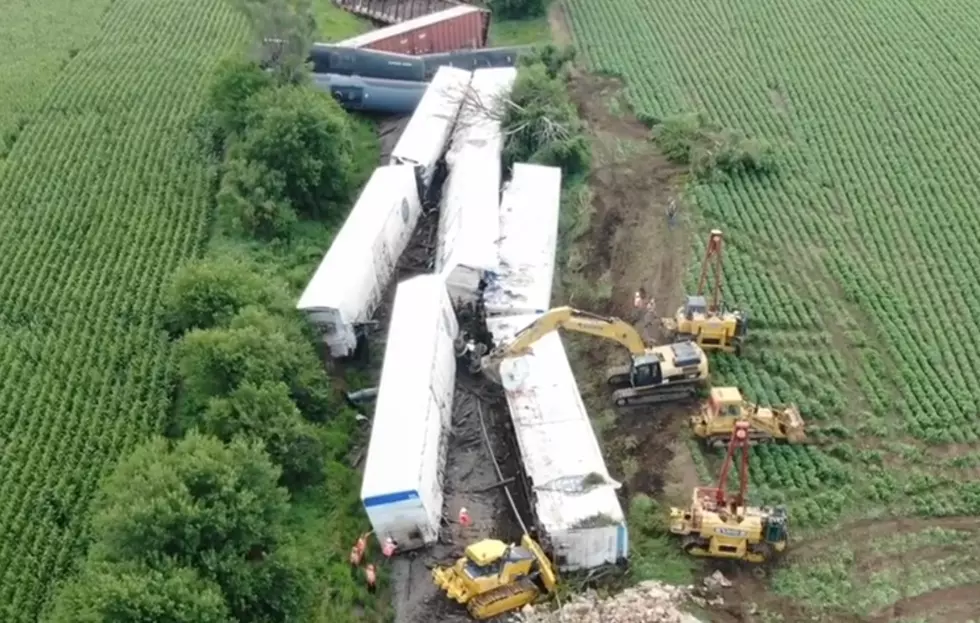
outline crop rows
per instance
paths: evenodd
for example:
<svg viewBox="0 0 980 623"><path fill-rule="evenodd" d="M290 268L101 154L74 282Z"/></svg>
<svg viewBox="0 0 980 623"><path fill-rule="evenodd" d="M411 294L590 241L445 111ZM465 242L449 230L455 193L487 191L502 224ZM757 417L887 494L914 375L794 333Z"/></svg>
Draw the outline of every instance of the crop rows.
<svg viewBox="0 0 980 623"><path fill-rule="evenodd" d="M720 358L714 368L718 381L739 385L750 399L766 402L796 402L809 422L846 431L846 437L913 438L930 443L976 443L980 438L976 389L980 384L980 338L971 329L974 310L980 309L980 211L980 145L970 138L980 120L980 49L975 44L980 15L969 0L858 0L800 3L793 0L704 1L626 0L619 2L568 0L570 19L577 45L594 68L623 76L634 107L654 117L703 109L716 122L765 139L774 145L779 160L777 174L696 187L700 230L720 226L726 232L726 298L749 307L755 340L744 359ZM891 472L883 452L844 440L834 448L764 448L752 452L753 488L789 502L796 525L830 523L856 505L900 504L915 514L944 514L976 508L971 482L931 491L906 470ZM902 497L906 490L918 492L915 501Z"/></svg>
<svg viewBox="0 0 980 623"><path fill-rule="evenodd" d="M49 24L43 17L50 14L80 20L75 36L90 35L55 80L40 80L25 97L12 103L6 91L0 92L0 109L13 110L34 103L29 119L0 172L0 226L6 249L0 256L0 297L3 301L0 398L0 617L4 621L34 621L49 596L50 589L80 552L90 498L99 479L119 456L158 427L167 407L170 393L169 346L157 323L159 292L173 269L202 245L208 220L208 181L190 132L211 69L221 55L243 42L244 25L225 2L118 0L103 14L106 2L31 2L38 19L18 26L26 31L31 23L45 34L32 43L42 49L60 34L60 18Z"/></svg>

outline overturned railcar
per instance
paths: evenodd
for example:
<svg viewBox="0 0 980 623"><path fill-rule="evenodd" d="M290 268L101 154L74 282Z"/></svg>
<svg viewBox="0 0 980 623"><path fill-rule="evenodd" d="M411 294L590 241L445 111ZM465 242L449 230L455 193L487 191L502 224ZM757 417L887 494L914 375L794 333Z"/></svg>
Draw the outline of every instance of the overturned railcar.
<svg viewBox="0 0 980 623"><path fill-rule="evenodd" d="M329 93L347 110L393 115L405 115L412 114L422 98L427 86L425 82L414 82L365 78L358 76L346 76L334 74L313 74L313 82L317 88Z"/></svg>

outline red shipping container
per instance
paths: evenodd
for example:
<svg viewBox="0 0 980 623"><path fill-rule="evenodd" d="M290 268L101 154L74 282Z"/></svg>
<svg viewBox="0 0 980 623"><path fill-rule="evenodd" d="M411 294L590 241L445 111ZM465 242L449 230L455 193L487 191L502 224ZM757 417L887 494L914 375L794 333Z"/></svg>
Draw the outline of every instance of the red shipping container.
<svg viewBox="0 0 980 623"><path fill-rule="evenodd" d="M338 46L360 48L412 55L453 52L458 50L482 48L486 46L490 23L490 12L484 9L468 5L462 5L366 33L334 44Z"/></svg>

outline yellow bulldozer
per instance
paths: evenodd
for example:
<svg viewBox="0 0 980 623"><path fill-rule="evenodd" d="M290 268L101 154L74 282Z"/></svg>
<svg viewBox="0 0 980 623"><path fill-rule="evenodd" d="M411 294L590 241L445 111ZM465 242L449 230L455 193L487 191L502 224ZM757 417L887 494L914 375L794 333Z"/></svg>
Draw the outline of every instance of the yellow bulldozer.
<svg viewBox="0 0 980 623"><path fill-rule="evenodd" d="M718 350L731 353L740 354L747 334L748 315L745 311L726 310L720 300L721 296L723 252L723 239L722 230L711 230L702 264L697 293L686 297L685 303L678 309L673 318L661 318L661 324L664 332L669 340L692 340L706 351ZM714 260L712 295L710 301L705 297L705 288L712 260Z"/></svg>
<svg viewBox="0 0 980 623"><path fill-rule="evenodd" d="M471 342L467 349L471 357L470 367L473 372L481 370L494 381L506 385L512 383L519 384L521 373L515 368L508 369L505 374L500 370L506 363L529 353L534 343L551 332L560 329L591 335L614 341L626 348L631 356L630 364L607 370L607 382L613 389L613 401L620 406L657 403L693 397L709 378L707 355L696 344L689 341L648 348L636 328L625 321L614 317L606 317L567 307L552 308L520 331L509 341L498 346L484 357L485 348Z"/></svg>
<svg viewBox="0 0 980 623"><path fill-rule="evenodd" d="M691 506L687 508L670 508L670 531L682 537L683 549L694 556L741 560L753 563L765 563L786 550L788 543L788 515L784 507L750 507L745 497L748 481L749 421L739 421L733 429L717 487L696 487L693 491ZM738 494L730 496L727 491L728 475L735 453L741 449L740 471L740 486Z"/></svg>
<svg viewBox="0 0 980 623"><path fill-rule="evenodd" d="M805 423L797 407L793 405L778 407L762 407L745 401L739 389L735 387L715 387L710 390L710 397L697 414L691 416L691 422L695 436L701 439L710 447L722 447L730 438L738 421L747 421L749 425L749 443L786 442L792 444L806 443Z"/></svg>
<svg viewBox="0 0 980 623"><path fill-rule="evenodd" d="M451 567L437 567L432 570L432 576L435 583L450 598L465 606L471 617L477 620L484 620L518 609L537 600L540 595L553 593L558 582L557 573L541 547L526 533L522 538L520 546L508 545L502 541L491 539L482 540L468 546L462 556Z"/></svg>

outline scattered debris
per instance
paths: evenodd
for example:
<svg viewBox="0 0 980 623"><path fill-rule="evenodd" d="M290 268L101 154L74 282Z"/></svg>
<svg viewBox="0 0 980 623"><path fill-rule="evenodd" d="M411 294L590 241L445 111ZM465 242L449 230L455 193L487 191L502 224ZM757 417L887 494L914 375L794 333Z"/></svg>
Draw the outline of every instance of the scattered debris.
<svg viewBox="0 0 980 623"><path fill-rule="evenodd" d="M680 610L680 605L689 599L689 590L648 580L606 599L601 599L597 593L591 590L574 597L559 610L547 610L542 606L526 606L516 620L525 623L700 623L699 619Z"/></svg>
<svg viewBox="0 0 980 623"><path fill-rule="evenodd" d="M709 589L725 588L729 588L733 585L732 582L725 577L720 570L715 570L713 574L703 579L704 586Z"/></svg>

